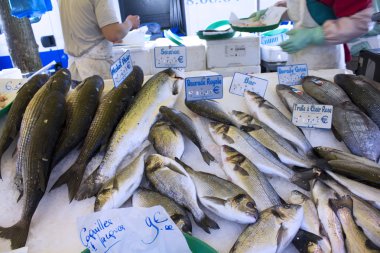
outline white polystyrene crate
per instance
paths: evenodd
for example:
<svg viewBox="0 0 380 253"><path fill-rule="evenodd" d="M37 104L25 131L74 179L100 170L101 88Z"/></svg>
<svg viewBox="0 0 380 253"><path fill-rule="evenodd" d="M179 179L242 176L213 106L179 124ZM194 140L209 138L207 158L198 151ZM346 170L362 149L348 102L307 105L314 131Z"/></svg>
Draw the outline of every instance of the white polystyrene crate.
<svg viewBox="0 0 380 253"><path fill-rule="evenodd" d="M261 73L261 66L259 65L255 65L257 66L241 66L237 67L221 68L216 68L210 69L210 71L215 72L224 76L225 77L231 77L237 72L247 74L254 74Z"/></svg>
<svg viewBox="0 0 380 253"><path fill-rule="evenodd" d="M188 37L182 37L182 41L187 49L186 56L188 57L185 72L206 70L206 48L203 42L199 38L194 36ZM161 38L156 40L154 44L151 48L151 66L152 70L151 71L153 75L163 70L162 68L156 68L155 66L154 51L154 47L173 46L178 46L167 38Z"/></svg>
<svg viewBox="0 0 380 253"><path fill-rule="evenodd" d="M260 64L260 37L253 35L241 37L235 37L230 39L222 40L210 40L206 42L207 48L207 69L218 68L234 67L243 66L256 66Z"/></svg>
<svg viewBox="0 0 380 253"><path fill-rule="evenodd" d="M116 60L119 58L128 50L130 51L132 62L133 65L137 65L143 69L144 75L150 75L152 74L151 59L151 51L149 47L148 46L142 47L130 47L118 46L113 48L113 59Z"/></svg>
<svg viewBox="0 0 380 253"><path fill-rule="evenodd" d="M286 62L288 59L288 54L282 50L280 46L273 46L261 45L261 58L263 61L270 62Z"/></svg>

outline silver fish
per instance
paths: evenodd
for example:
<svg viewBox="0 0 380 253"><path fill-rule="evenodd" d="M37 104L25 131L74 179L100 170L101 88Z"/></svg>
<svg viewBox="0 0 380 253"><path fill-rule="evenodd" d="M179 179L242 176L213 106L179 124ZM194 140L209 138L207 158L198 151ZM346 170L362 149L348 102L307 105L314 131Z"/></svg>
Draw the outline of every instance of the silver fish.
<svg viewBox="0 0 380 253"><path fill-rule="evenodd" d="M231 180L235 184L243 189L255 200L258 210L262 211L272 206L281 204L281 201L278 195L269 182L264 174L251 162L245 157L234 149L227 146L221 146L221 153L223 164L223 168L226 174Z"/></svg>
<svg viewBox="0 0 380 253"><path fill-rule="evenodd" d="M118 171L114 178L112 178L105 183L97 195L95 202L94 211L106 210L109 209L118 208L124 204L132 195L134 191L138 188L140 184L144 174L144 158L146 154L147 150L143 150L130 164Z"/></svg>
<svg viewBox="0 0 380 253"><path fill-rule="evenodd" d="M318 215L323 226L324 232L325 230L330 241L332 250L334 252L342 252L342 253L346 252L345 249L343 233L341 225L339 219L329 205L329 199L334 198L337 196L335 191L333 190L321 181L316 179L312 188L312 192L313 200L316 205L318 211Z"/></svg>
<svg viewBox="0 0 380 253"><path fill-rule="evenodd" d="M226 145L231 147L246 157L264 173L267 174L279 176L291 181L305 189L309 189L309 184L308 180L312 175L308 172L303 174L294 172L294 171L287 167L274 157L270 151L266 149L263 145L246 133L233 126L226 125L219 123L211 122L209 126L209 130L214 140L219 146Z"/></svg>
<svg viewBox="0 0 380 253"><path fill-rule="evenodd" d="M271 128L281 136L296 146L298 151L308 155L312 150L312 146L300 130L287 118L275 107L268 101L259 95L253 92L247 91L245 93L245 100L249 110L252 115L259 120Z"/></svg>
<svg viewBox="0 0 380 253"><path fill-rule="evenodd" d="M335 191L337 192L340 197L348 195L352 198L353 202L353 214L355 218L356 223L360 226L367 237L375 244L380 248L380 211L375 208L371 205L354 195L347 189L339 184L335 180L329 179L323 179L324 182Z"/></svg>
<svg viewBox="0 0 380 253"><path fill-rule="evenodd" d="M287 202L291 196L292 191L296 190L300 192L309 197L311 197L311 195L310 191L306 191L303 189L292 183L288 180L280 177L274 176L267 176L268 180L281 198L283 201Z"/></svg>
<svg viewBox="0 0 380 253"><path fill-rule="evenodd" d="M276 205L261 212L259 220L254 224L248 226L239 237L230 251L230 253L255 253L259 252L272 253L282 252L292 241L300 227L303 217L302 207L298 205Z"/></svg>
<svg viewBox="0 0 380 253"><path fill-rule="evenodd" d="M146 208L155 206L160 205L164 208L171 218L174 221L178 228L182 230L182 232L192 234L192 226L191 221L185 209L179 205L169 198L157 192L150 190L141 188L136 190L132 198L132 206L135 207L146 207Z"/></svg>
<svg viewBox="0 0 380 253"><path fill-rule="evenodd" d="M348 252L352 253L361 252L379 252L379 249L369 247L369 240L361 230L357 226L354 220L352 213L353 205L353 199L349 196L345 196L337 199L330 199L329 202L330 207L332 208L338 217L342 225L344 232L346 236L345 244Z"/></svg>
<svg viewBox="0 0 380 253"><path fill-rule="evenodd" d="M277 94L280 98L283 103L291 113L293 111L294 104L319 104L316 100L303 91L287 85L282 84L278 84L276 87L276 92Z"/></svg>
<svg viewBox="0 0 380 253"><path fill-rule="evenodd" d="M184 139L180 131L177 129L170 123L163 121L159 121L154 124L150 130L149 136L148 138L151 142L156 151L161 155L174 159L176 157L181 158L184 151Z"/></svg>
<svg viewBox="0 0 380 253"><path fill-rule="evenodd" d="M180 73L172 69L167 69L155 75L148 80L136 96L132 104L117 126L112 136L103 160L100 165L85 181L76 195L76 200L81 200L96 195L104 182L114 176L117 169L124 157L134 152L148 137L150 128L154 123L159 113L160 106L173 106L176 101L179 92L182 87L179 82L182 78Z"/></svg>
<svg viewBox="0 0 380 253"><path fill-rule="evenodd" d="M195 221L205 232L210 233L209 228L216 229L220 229L217 223L209 218L202 210L199 206L197 202L196 188L190 176L182 166L172 159L156 154L148 156L146 163L146 175L148 179L157 190L164 195L174 200L178 204L187 208L193 215Z"/></svg>
<svg viewBox="0 0 380 253"><path fill-rule="evenodd" d="M314 162L304 155L299 154L295 149L288 141L278 134L273 130L263 123L256 119L252 116L243 112L237 111L233 111L232 113L236 121L241 125L240 129L244 130L246 132L262 144L267 148L275 153L282 162L291 166L293 165L308 168L313 168Z"/></svg>
<svg viewBox="0 0 380 253"><path fill-rule="evenodd" d="M311 76L307 76L302 79L302 86L304 91L318 101L323 104L332 105L334 106L347 101L351 101L347 95L338 85L334 83L319 77Z"/></svg>
<svg viewBox="0 0 380 253"><path fill-rule="evenodd" d="M258 213L255 202L242 188L226 180L211 174L194 170L176 157L176 161L183 166L183 167L188 173L193 181L196 188L198 198L202 204L202 205L222 218L242 224L248 224L255 223L258 218Z"/></svg>
<svg viewBox="0 0 380 253"><path fill-rule="evenodd" d="M341 138L353 154L363 156L376 162L378 162L380 155L380 131L378 126L366 115L358 108L350 102L345 102L334 107L333 120L333 126L337 133L339 138Z"/></svg>

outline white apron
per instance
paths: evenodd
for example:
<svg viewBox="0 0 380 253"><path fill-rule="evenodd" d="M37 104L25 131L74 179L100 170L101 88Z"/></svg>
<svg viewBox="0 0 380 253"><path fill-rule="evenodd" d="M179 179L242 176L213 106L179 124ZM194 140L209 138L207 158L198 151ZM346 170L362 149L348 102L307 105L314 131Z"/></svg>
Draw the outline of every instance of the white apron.
<svg viewBox="0 0 380 253"><path fill-rule="evenodd" d="M288 65L297 64L307 64L309 69L313 70L324 69L346 69L345 60L345 56L343 44L338 45L332 45L310 46L297 52L293 54L289 54L288 59ZM304 28L311 28L319 26L314 20L308 10L306 0L287 0L288 14L290 19L295 22L295 29Z"/></svg>
<svg viewBox="0 0 380 253"><path fill-rule="evenodd" d="M89 76L98 75L105 79L111 79L110 68L113 62L112 59L112 43L104 39L103 41L91 49L86 53L80 57L76 57L69 55L69 69L72 75L72 79L78 81L82 81Z"/></svg>

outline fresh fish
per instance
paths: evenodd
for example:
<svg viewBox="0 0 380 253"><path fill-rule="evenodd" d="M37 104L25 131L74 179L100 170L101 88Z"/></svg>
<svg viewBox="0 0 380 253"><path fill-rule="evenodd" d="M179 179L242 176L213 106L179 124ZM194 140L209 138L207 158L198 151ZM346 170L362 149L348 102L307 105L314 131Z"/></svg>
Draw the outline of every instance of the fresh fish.
<svg viewBox="0 0 380 253"><path fill-rule="evenodd" d="M104 80L99 76L95 75L87 78L70 93L67 99L67 115L64 129L58 141L56 146L52 163L52 168L84 139L94 116L99 103L99 99L104 87Z"/></svg>
<svg viewBox="0 0 380 253"><path fill-rule="evenodd" d="M50 171L50 165L54 147L64 124L65 116L65 97L69 89L71 82L71 77L70 72L66 69L61 69L52 77L48 81L35 95L31 100L27 107L21 124L16 165L17 171L22 171L22 184L20 197L24 195L24 204L21 219L14 225L8 228L0 227L0 237L10 239L12 249L19 248L25 246L32 217L45 191Z"/></svg>
<svg viewBox="0 0 380 253"><path fill-rule="evenodd" d="M48 75L36 75L27 82L19 89L10 109L4 125L0 139L0 166L1 164L1 157L11 144L16 138L20 128L24 112L28 104L38 90L45 84L48 79ZM1 178L1 168L0 170L0 180Z"/></svg>
<svg viewBox="0 0 380 253"><path fill-rule="evenodd" d="M380 189L375 188L358 182L350 179L346 177L336 174L330 171L326 171L331 177L351 191L353 193L359 197L371 203L380 210Z"/></svg>
<svg viewBox="0 0 380 253"><path fill-rule="evenodd" d="M268 176L267 178L268 180L271 184L280 197L280 198L286 202L288 201L291 196L292 191L296 190L300 192L309 197L311 197L311 193L310 191L306 191L303 189L292 183L288 180L280 177L274 176Z"/></svg>
<svg viewBox="0 0 380 253"><path fill-rule="evenodd" d="M224 111L224 110L219 104L219 102L212 100L207 100L189 101L185 100L185 104L189 110L190 109L193 112L201 116L209 119L215 121L229 125L236 125L234 121L228 113Z"/></svg>
<svg viewBox="0 0 380 253"><path fill-rule="evenodd" d="M376 92L380 92L380 83L376 81L370 79L365 76L361 75L358 75L360 76L356 76L361 79L365 82L367 82L378 91Z"/></svg>
<svg viewBox="0 0 380 253"><path fill-rule="evenodd" d="M329 202L330 207L332 208L338 217L342 225L346 238L345 242L346 246L348 252L356 253L357 252L380 252L376 247L370 247L371 242L365 235L357 226L354 219L352 212L353 208L353 201L350 196L346 196L336 199L330 199Z"/></svg>
<svg viewBox="0 0 380 253"><path fill-rule="evenodd" d="M300 227L303 217L302 207L298 205L278 205L267 209L262 212L258 221L254 224L250 225L244 230L235 243L230 252L231 253L255 253L259 252L272 253L282 252L292 241Z"/></svg>
<svg viewBox="0 0 380 253"><path fill-rule="evenodd" d="M272 153L256 140L244 132L233 126L226 125L219 123L211 122L209 126L209 130L212 137L219 146L226 145L233 148L248 159L263 173L282 177L292 182L307 190L310 188L308 180L313 176L310 172L302 173L297 173L287 167L274 157Z"/></svg>
<svg viewBox="0 0 380 253"><path fill-rule="evenodd" d="M328 161L333 160L348 160L354 162L360 163L368 166L378 168L380 171L380 165L372 161L367 158L349 153L336 149L328 147L315 147L314 149L319 156Z"/></svg>
<svg viewBox="0 0 380 253"><path fill-rule="evenodd" d="M132 206L135 207L147 207L145 208L161 205L166 211L177 226L182 232L192 234L192 226L191 221L187 213L184 208L179 205L169 198L157 192L145 189L140 188L133 194L132 201Z"/></svg>
<svg viewBox="0 0 380 253"><path fill-rule="evenodd" d="M162 155L173 159L176 157L181 158L184 151L184 139L180 131L177 129L170 123L163 121L159 121L154 124L150 130L149 136L148 138L157 152Z"/></svg>
<svg viewBox="0 0 380 253"><path fill-rule="evenodd" d="M144 173L144 158L146 154L146 150L144 150L129 164L125 167L119 170L115 176L106 182L100 190L96 198L95 202L94 211L106 210L120 207L131 197L133 193L139 186L142 180Z"/></svg>
<svg viewBox="0 0 380 253"><path fill-rule="evenodd" d="M176 157L176 161L183 166L193 181L196 188L198 198L202 205L222 218L242 224L248 224L255 223L258 218L258 213L255 202L242 188L226 180L211 174L199 171L195 171Z"/></svg>
<svg viewBox="0 0 380 253"><path fill-rule="evenodd" d="M323 251L323 249L319 246L319 242L323 239L319 236L314 234L301 229L300 229L295 236L292 242L300 253L324 253L327 251Z"/></svg>
<svg viewBox="0 0 380 253"><path fill-rule="evenodd" d="M336 84L332 82L319 77L311 76L307 76L302 79L302 86L304 91L322 104L331 105L335 106L344 102L351 101L345 92Z"/></svg>
<svg viewBox="0 0 380 253"><path fill-rule="evenodd" d="M192 119L182 112L165 106L162 106L159 110L165 119L169 121L179 130L186 136L197 146L201 153L204 161L209 165L211 161L215 160L213 156L206 150L202 143L201 139L198 134Z"/></svg>
<svg viewBox="0 0 380 253"><path fill-rule="evenodd" d="M303 91L287 85L282 84L278 84L276 87L276 92L277 94L280 98L283 103L291 113L293 111L294 104L319 104L316 100Z"/></svg>
<svg viewBox="0 0 380 253"><path fill-rule="evenodd" d="M380 248L380 211L375 208L371 205L354 195L347 189L339 184L335 180L329 179L325 179L324 177L323 181L330 187L337 192L340 197L348 195L352 198L353 202L353 213L356 222L361 228L367 237L375 244Z"/></svg>
<svg viewBox="0 0 380 253"><path fill-rule="evenodd" d="M251 198L255 200L257 208L260 212L272 206L281 204L281 201L278 195L269 182L264 174L251 162L245 157L234 149L227 146L222 146L221 151L222 158L223 162L223 167L226 174L231 180L235 184L242 188L248 193Z"/></svg>
<svg viewBox="0 0 380 253"><path fill-rule="evenodd" d="M307 168L313 168L314 162L304 155L299 154L296 150L288 141L278 134L273 130L263 123L256 119L252 116L243 112L237 111L233 111L232 113L236 120L241 126L240 128L246 132L258 141L267 148L275 153L282 162L291 166L297 166Z"/></svg>
<svg viewBox="0 0 380 253"><path fill-rule="evenodd" d="M179 83L183 78L179 76L180 72L173 69L166 69L151 77L144 85L135 98L129 109L125 114L117 126L112 136L103 160L100 165L85 181L75 197L78 201L96 195L104 182L114 176L117 169L123 159L128 155L133 153L148 137L150 128L154 123L159 113L160 106L173 106L175 103L182 85Z"/></svg>
<svg viewBox="0 0 380 253"><path fill-rule="evenodd" d="M326 232L331 244L332 252L346 252L345 249L343 233L341 225L339 219L329 205L329 199L337 197L336 192L318 179L316 179L312 188L312 194L313 200L316 205L319 217L324 230Z"/></svg>
<svg viewBox="0 0 380 253"><path fill-rule="evenodd" d="M368 82L362 78L352 75L339 74L334 77L334 81L345 91L355 105L356 105L373 120L378 127L380 127L380 92L376 89Z"/></svg>
<svg viewBox="0 0 380 253"><path fill-rule="evenodd" d="M105 150L108 143L109 138L117 124L132 101L134 96L140 89L142 85L144 76L143 72L140 67L134 65L133 70L122 84L108 92L102 99L89 129L78 157L74 163L58 180L51 189L59 187L64 184L68 185L69 199L71 203L79 188L86 168L86 166L99 149Z"/></svg>
<svg viewBox="0 0 380 253"><path fill-rule="evenodd" d="M301 229L319 237L320 239L316 242L323 252L331 252L331 248L329 240L321 234L320 229L321 225L319 219L317 210L314 203L309 197L302 193L294 189L291 194L291 195L287 202L290 204L294 204L301 205L303 208L304 215L303 221L301 225Z"/></svg>
<svg viewBox="0 0 380 253"><path fill-rule="evenodd" d="M307 154L311 152L312 148L309 142L300 130L287 118L275 107L268 101L259 95L253 92L247 91L245 93L245 99L249 110L253 116L271 128L281 136L296 146L298 151Z"/></svg>
<svg viewBox="0 0 380 253"><path fill-rule="evenodd" d="M357 155L362 156L377 162L380 156L380 131L378 126L366 115L350 102L346 102L334 107L333 120L333 125L340 138L343 140L352 153Z"/></svg>
<svg viewBox="0 0 380 253"><path fill-rule="evenodd" d="M187 208L193 215L195 221L205 232L210 233L209 228L215 229L219 229L218 224L207 216L200 208L197 201L197 195L195 186L190 176L180 164L169 158L156 154L149 156L146 162L145 167L147 178L158 191L164 195L174 200L178 204Z"/></svg>

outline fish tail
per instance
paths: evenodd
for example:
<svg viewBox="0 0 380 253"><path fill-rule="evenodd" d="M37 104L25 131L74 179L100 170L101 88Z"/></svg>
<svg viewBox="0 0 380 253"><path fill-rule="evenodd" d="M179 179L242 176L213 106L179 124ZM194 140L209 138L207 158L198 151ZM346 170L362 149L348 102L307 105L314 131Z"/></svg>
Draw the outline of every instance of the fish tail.
<svg viewBox="0 0 380 253"><path fill-rule="evenodd" d="M295 174L291 180L291 182L295 184L303 189L307 191L310 191L310 180L315 178L316 177L315 170L306 170L308 171L294 173Z"/></svg>
<svg viewBox="0 0 380 253"><path fill-rule="evenodd" d="M215 160L215 158L205 149L201 149L201 153L204 161L209 165L210 165L210 162Z"/></svg>
<svg viewBox="0 0 380 253"><path fill-rule="evenodd" d="M209 228L214 229L220 229L219 225L213 220L206 215L204 215L204 216L201 220L195 221L199 227L201 227L205 232L210 234L210 232Z"/></svg>
<svg viewBox="0 0 380 253"><path fill-rule="evenodd" d="M10 227L4 228L6 227L0 227L0 237L2 238L11 240L11 248L14 249L20 248L25 246L27 240L29 228L30 223L22 220Z"/></svg>
<svg viewBox="0 0 380 253"><path fill-rule="evenodd" d="M99 172L98 172L100 167L98 167L83 183L82 185L77 192L75 196L75 199L79 201L82 200L95 196L99 191L102 185L103 184L96 182L99 181Z"/></svg>
<svg viewBox="0 0 380 253"><path fill-rule="evenodd" d="M343 208L348 208L352 213L353 206L353 202L352 198L348 195L346 195L340 198L334 199L329 199L329 204L332 209L335 213L340 209Z"/></svg>

